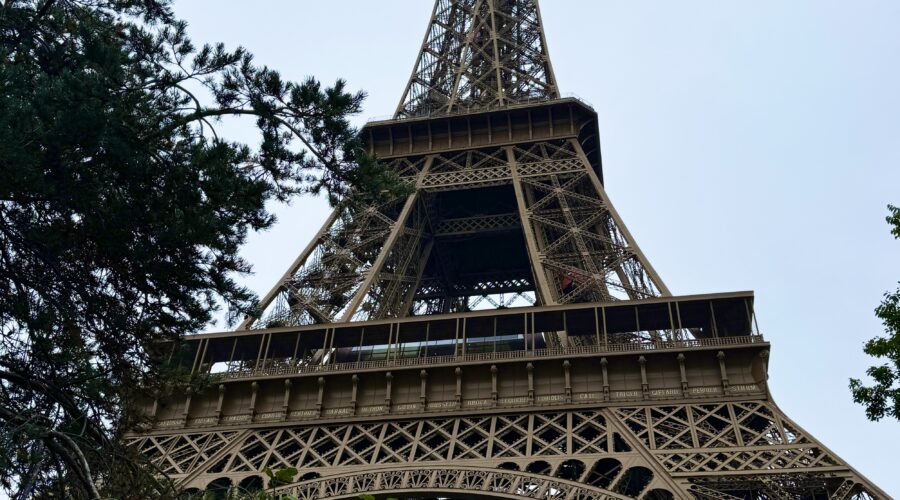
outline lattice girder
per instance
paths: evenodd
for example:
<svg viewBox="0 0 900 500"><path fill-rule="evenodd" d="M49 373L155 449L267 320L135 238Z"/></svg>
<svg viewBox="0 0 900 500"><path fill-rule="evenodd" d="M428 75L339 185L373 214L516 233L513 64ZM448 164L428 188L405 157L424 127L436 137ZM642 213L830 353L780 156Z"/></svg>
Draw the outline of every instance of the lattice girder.
<svg viewBox="0 0 900 500"><path fill-rule="evenodd" d="M608 201L599 182L576 141L542 142L514 148L517 172L522 166L564 163L570 167L545 174L533 174L519 179L523 200L526 229L532 231L540 266L545 274L550 302L565 303L584 301L606 301L621 298L645 298L666 294L667 290L628 235Z"/></svg>
<svg viewBox="0 0 900 500"><path fill-rule="evenodd" d="M264 468L296 467L321 479L284 490L295 491L342 477L360 477L392 470L437 470L449 463L457 464L455 469L479 468L489 474L520 470L540 481L565 481L590 491L604 490L612 498L638 498L629 494L635 470L648 470L651 477L641 484L637 493L668 492L678 498L690 491L698 498L744 498L740 492L757 491L779 499L820 493L825 498L879 498L879 492L832 454L791 423L796 435L786 442L784 434L770 434L790 421L772 404L760 400L664 406L654 405L453 417L444 419L369 421L345 424L257 429L241 432L213 432L185 435L144 437L133 441L153 461L166 460L168 472L188 486L202 487L217 477L243 478L260 474ZM421 478L406 475L392 487L375 489L410 493L444 480L428 472ZM176 450L185 446L198 450L189 467L177 465ZM755 438L745 443L739 436L746 433L749 416L760 421L749 426ZM345 481L342 491L364 493ZM723 477L708 472L730 473Z"/></svg>
<svg viewBox="0 0 900 500"><path fill-rule="evenodd" d="M371 268L371 264L382 250L393 228L398 224L401 202L391 202L383 205L363 208L345 207L336 209L316 238L271 293L262 301L263 315L253 326L257 327L297 325L327 322L338 318L356 292ZM248 321L244 326L251 326Z"/></svg>
<svg viewBox="0 0 900 500"><path fill-rule="evenodd" d="M404 117L447 113L462 109L468 110L496 107L538 99L550 99L559 97L546 45L537 0L438 0L417 61L406 90L397 111L397 117Z"/></svg>

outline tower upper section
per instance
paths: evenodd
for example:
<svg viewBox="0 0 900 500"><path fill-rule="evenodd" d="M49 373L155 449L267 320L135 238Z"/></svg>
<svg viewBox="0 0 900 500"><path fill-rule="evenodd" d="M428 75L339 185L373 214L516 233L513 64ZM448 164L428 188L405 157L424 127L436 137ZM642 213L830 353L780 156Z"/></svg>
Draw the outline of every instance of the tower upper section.
<svg viewBox="0 0 900 500"><path fill-rule="evenodd" d="M437 0L415 67L395 115L396 118L439 115L463 111L483 110L532 101L559 98L559 93L549 56L537 0Z"/></svg>

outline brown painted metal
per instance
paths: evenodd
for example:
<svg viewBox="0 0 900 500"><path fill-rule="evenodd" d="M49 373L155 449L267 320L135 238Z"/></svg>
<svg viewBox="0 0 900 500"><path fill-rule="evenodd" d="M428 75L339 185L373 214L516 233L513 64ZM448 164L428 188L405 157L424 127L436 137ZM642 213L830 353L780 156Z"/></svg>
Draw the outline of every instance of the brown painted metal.
<svg viewBox="0 0 900 500"><path fill-rule="evenodd" d="M363 492L410 498L466 497L589 499L884 498L889 497L793 422L774 404L767 386L769 345L755 328L752 292L673 297L612 206L603 186L596 112L578 99L559 97L536 0L437 0L422 49L394 119L370 123L363 131L369 150L418 187L410 198L370 207L339 207L261 305L266 314L235 332L191 336L177 354L187 369L212 376L216 383L199 393L145 403L149 422L127 438L186 489L258 481L264 468L298 467L302 481L282 490L299 498L353 498Z"/></svg>

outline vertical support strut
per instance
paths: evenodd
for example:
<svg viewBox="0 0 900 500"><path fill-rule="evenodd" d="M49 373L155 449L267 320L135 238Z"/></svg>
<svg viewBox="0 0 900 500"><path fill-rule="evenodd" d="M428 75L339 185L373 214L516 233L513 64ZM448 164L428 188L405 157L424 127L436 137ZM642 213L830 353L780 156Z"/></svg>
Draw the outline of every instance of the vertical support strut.
<svg viewBox="0 0 900 500"><path fill-rule="evenodd" d="M382 269L389 255L395 248L397 241L406 229L408 219L420 197L419 190L423 181L429 170L434 159L432 155L426 162L417 179L416 190L408 198L400 214L397 218L386 241L374 263L368 271L366 277L346 308L341 318L342 321L350 321L356 313Z"/></svg>
<svg viewBox="0 0 900 500"><path fill-rule="evenodd" d="M591 164L577 140L570 139L571 144L577 153L582 163L586 166L587 174L598 196L602 199L615 223L618 228L627 242L629 247L635 252L643 268L651 278L654 284L663 296L671 296L672 294L644 254L617 211L606 193L604 188L595 171L590 166Z"/></svg>
<svg viewBox="0 0 900 500"><path fill-rule="evenodd" d="M548 52L539 6L536 0L437 0L415 65L395 114L396 118L454 112L460 109L478 109L493 108L513 103L558 98L559 94Z"/></svg>
<svg viewBox="0 0 900 500"><path fill-rule="evenodd" d="M542 257L528 214L524 191L518 171L516 158L511 147L506 147L506 151L516 197L518 211L524 235L526 240L527 248L536 286L536 293L542 305L556 305L556 299L548 280L547 273L543 266Z"/></svg>
<svg viewBox="0 0 900 500"><path fill-rule="evenodd" d="M341 207L335 207L314 237L293 262L286 272L282 276L275 285L259 302L259 309L263 310L268 307L282 290L285 283L289 280L306 261L312 252L319 243L322 237L330 227L334 224L340 213ZM237 330L244 330L249 329L253 322L253 318L247 316L239 326Z"/></svg>
<svg viewBox="0 0 900 500"><path fill-rule="evenodd" d="M374 263L368 271L362 284L352 298L340 320L344 322L351 320L368 292L381 269L388 255L399 237L405 229L407 220L418 198L418 193L413 193L408 198L398 218L394 224L390 234L385 244Z"/></svg>

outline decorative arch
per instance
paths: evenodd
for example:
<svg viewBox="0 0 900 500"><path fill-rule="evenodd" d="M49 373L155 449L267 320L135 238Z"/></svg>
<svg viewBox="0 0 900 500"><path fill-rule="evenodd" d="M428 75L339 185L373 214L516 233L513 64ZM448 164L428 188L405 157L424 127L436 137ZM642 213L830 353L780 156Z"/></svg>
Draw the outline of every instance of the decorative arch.
<svg viewBox="0 0 900 500"><path fill-rule="evenodd" d="M643 492L653 479L653 474L651 470L640 466L636 466L625 471L614 490L628 497L637 498Z"/></svg>
<svg viewBox="0 0 900 500"><path fill-rule="evenodd" d="M275 493L293 495L300 500L344 500L355 499L362 493L394 494L405 495L409 494L444 495L464 494L470 497L505 498L516 499L526 498L588 500L631 500L629 497L607 490L563 479L546 476L536 476L527 472L469 467L446 467L410 466L399 468L370 470L320 478L276 489Z"/></svg>
<svg viewBox="0 0 900 500"><path fill-rule="evenodd" d="M644 494L643 500L675 500L674 494L668 490L662 489L654 489Z"/></svg>
<svg viewBox="0 0 900 500"><path fill-rule="evenodd" d="M254 476L249 476L243 479L238 485L239 491L250 492L254 492L261 491L265 488L265 484L264 480L262 476L252 475Z"/></svg>
<svg viewBox="0 0 900 500"><path fill-rule="evenodd" d="M574 481L578 481L583 475L586 468L583 461L575 459L571 459L563 462L558 467L555 475L559 478Z"/></svg>
<svg viewBox="0 0 900 500"><path fill-rule="evenodd" d="M547 462L543 460L539 460L532 462L527 466L525 470L531 474L550 475L552 471L552 466Z"/></svg>
<svg viewBox="0 0 900 500"><path fill-rule="evenodd" d="M613 482L620 473L622 469L622 464L618 460L611 458L604 458L596 462L585 479L585 483L598 488L609 488Z"/></svg>
<svg viewBox="0 0 900 500"><path fill-rule="evenodd" d="M232 479L226 477L222 477L213 480L208 483L205 489L212 499L215 500L226 499L231 489L234 485Z"/></svg>

